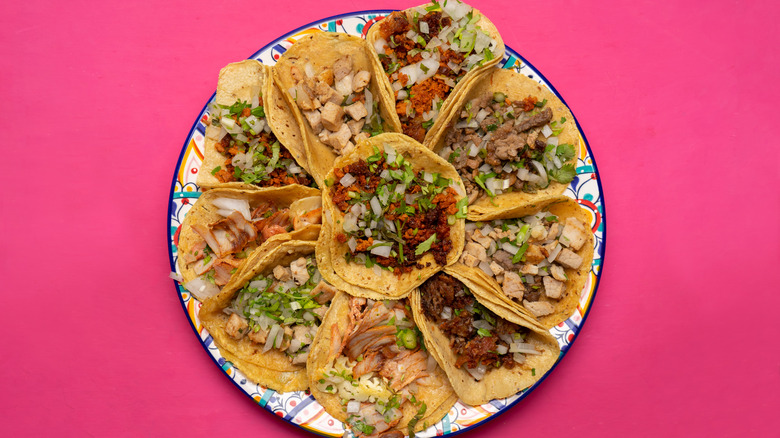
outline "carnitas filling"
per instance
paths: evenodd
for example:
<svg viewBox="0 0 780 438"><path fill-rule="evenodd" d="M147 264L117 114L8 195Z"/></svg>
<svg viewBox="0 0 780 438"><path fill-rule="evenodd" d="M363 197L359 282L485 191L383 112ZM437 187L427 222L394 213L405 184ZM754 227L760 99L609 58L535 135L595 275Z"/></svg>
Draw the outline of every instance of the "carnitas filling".
<svg viewBox="0 0 780 438"><path fill-rule="evenodd" d="M237 293L230 306L223 310L230 317L225 327L226 333L233 338L239 340L245 337L252 342L263 346L263 353L275 348L285 353L293 364L305 364L307 359L311 343L337 289L325 282L319 272L313 256L297 258L287 266L276 265L271 273L254 277Z"/></svg>
<svg viewBox="0 0 780 438"><path fill-rule="evenodd" d="M535 355L542 354L531 344L524 341L530 333L528 329L505 320L479 303L469 289L464 286L460 281L445 273L438 273L422 285L420 290L422 310L427 319L437 325L450 341L450 345L457 358L455 366L464 369L476 380L482 380L492 369L503 368L511 369L517 366L523 366L527 355Z"/></svg>
<svg viewBox="0 0 780 438"><path fill-rule="evenodd" d="M242 182L262 187L275 187L293 184L300 184L306 186L314 186L312 178L296 162L288 150L278 141L265 117L262 94L258 92L249 103L238 99L232 106L212 104L210 111L212 125L221 127L215 147L217 151L227 157L223 164L212 169L203 169L211 172L221 183Z"/></svg>
<svg viewBox="0 0 780 438"><path fill-rule="evenodd" d="M393 270L398 275L422 267L418 262L425 254L432 253L436 264L446 265L447 254L453 249L450 233L451 225L459 218L465 218L467 199L458 195L455 188L462 190L455 182L436 173L413 169L410 161L386 144L383 151L376 148L371 156L335 170L335 180L331 182L330 194L336 207L345 214L343 221L343 231L336 234L337 241L348 244L347 259L366 266Z"/></svg>
<svg viewBox="0 0 780 438"><path fill-rule="evenodd" d="M407 301L376 301L353 297L349 300L349 318L346 331L340 332L336 323L331 328L331 342L330 349L333 360L329 362L317 384L319 391L338 395L348 417L346 422L358 436L367 436L387 438L403 437L404 433L395 429L402 417L402 405L409 403L417 408L417 415L409 422L407 433L411 436L415 426L428 408L425 403L414 398L419 386L431 386L434 382L429 378L439 366L424 348L421 333L414 323Z"/></svg>
<svg viewBox="0 0 780 438"><path fill-rule="evenodd" d="M359 141L383 132L382 121L378 107L379 96L374 96L370 90L371 72L367 70L355 71L351 56L345 55L335 61L333 65L325 68L317 75L311 64L305 64L303 73L297 66L292 66L290 73L295 85L287 91L301 110L307 122L322 143L331 146L338 155L347 154Z"/></svg>
<svg viewBox="0 0 780 438"><path fill-rule="evenodd" d="M491 197L513 191L533 192L547 187L551 181L568 184L576 174L574 163L575 149L573 145L557 142L567 119L553 120L553 113L546 100L539 101L533 95L518 101L510 101L504 93L497 92L492 95L485 95L467 102L446 138L444 147L440 150L439 155L451 162L462 176L471 203L484 196Z"/></svg>
<svg viewBox="0 0 780 438"><path fill-rule="evenodd" d="M482 17L468 5L456 0L449 0L442 3L434 1L431 6L413 8L408 16L406 12L394 12L379 22L379 37L376 41L374 47L395 92L396 110L402 124L403 133L421 142L437 118L442 105L460 79L470 71L495 57L493 51L498 45L497 41L475 24Z"/></svg>
<svg viewBox="0 0 780 438"><path fill-rule="evenodd" d="M190 251L179 253L187 268L192 268L198 276L183 286L200 298L216 294L230 279L251 252L261 244L272 236L304 228L309 225L321 223L321 208L313 209L307 212L291 214L290 209L277 207L273 202L260 202L253 211L248 200L225 197L219 197L211 201L222 218L210 224L193 223L192 228L199 238Z"/></svg>
<svg viewBox="0 0 780 438"><path fill-rule="evenodd" d="M498 282L506 296L522 304L538 318L555 312L553 304L568 294L566 269L580 269L584 259L577 253L588 240L588 226L577 218L569 217L564 220L548 212L544 211L534 215L516 219L496 220L487 223L477 222L466 224L466 245L460 261L467 266L478 267Z"/></svg>

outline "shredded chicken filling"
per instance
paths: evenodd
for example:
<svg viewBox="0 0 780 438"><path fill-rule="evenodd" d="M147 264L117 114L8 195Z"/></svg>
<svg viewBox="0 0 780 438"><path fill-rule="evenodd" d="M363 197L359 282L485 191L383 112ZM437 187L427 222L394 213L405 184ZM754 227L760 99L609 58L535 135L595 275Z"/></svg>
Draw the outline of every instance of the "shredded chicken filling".
<svg viewBox="0 0 780 438"><path fill-rule="evenodd" d="M423 348L422 335L414 324L410 309L405 301L376 301L353 297L349 301L349 315L346 329L341 333L335 323L331 328L330 362L317 384L318 390L339 395L348 415L347 422L357 435L391 437L399 432L394 428L400 422L402 415L402 405L409 403L416 407L420 416L425 412L426 404L413 397L418 385L428 386L432 384L428 379L438 366Z"/></svg>

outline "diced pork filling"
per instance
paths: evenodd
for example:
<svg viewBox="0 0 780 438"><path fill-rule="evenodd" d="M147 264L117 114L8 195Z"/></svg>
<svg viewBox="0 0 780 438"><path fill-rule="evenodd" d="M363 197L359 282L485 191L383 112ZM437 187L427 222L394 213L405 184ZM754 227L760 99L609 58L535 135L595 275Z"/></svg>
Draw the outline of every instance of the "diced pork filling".
<svg viewBox="0 0 780 438"><path fill-rule="evenodd" d="M568 276L566 270L578 270L584 261L578 252L588 240L589 231L587 225L578 219L571 217L562 220L548 212L541 212L534 215L518 219L496 220L489 223L466 223L466 246L460 262L471 267L478 267L498 282L506 296L523 304L537 317L551 314L554 310L553 303L565 297L569 291L567 287Z"/></svg>
<svg viewBox="0 0 780 438"><path fill-rule="evenodd" d="M342 155L352 150L358 142L382 132L382 120L378 110L378 96L373 96L368 86L371 79L371 73L366 70L354 71L352 56L346 55L338 59L332 66L324 68L319 74L315 74L312 66L308 63L303 72L296 66L291 67L291 75L296 85L287 91L301 110L307 122L321 142L332 147L337 154Z"/></svg>
<svg viewBox="0 0 780 438"><path fill-rule="evenodd" d="M480 380L489 369L504 367L510 369L526 360L522 353L513 353L514 345L521 345L530 351L535 349L524 342L529 330L505 320L480 304L469 290L459 281L453 277L440 272L424 283L420 288L422 309L426 318L437 325L450 340L450 346L457 356L456 366L465 368L475 379Z"/></svg>
<svg viewBox="0 0 780 438"><path fill-rule="evenodd" d="M261 274L251 279L237 294L225 312L229 316L225 328L227 334L237 340L246 337L252 342L263 346L263 351L277 349L285 352L293 364L305 364L310 346L332 298L336 292L335 288L323 281L312 256L297 258L287 266L277 266L267 275Z"/></svg>

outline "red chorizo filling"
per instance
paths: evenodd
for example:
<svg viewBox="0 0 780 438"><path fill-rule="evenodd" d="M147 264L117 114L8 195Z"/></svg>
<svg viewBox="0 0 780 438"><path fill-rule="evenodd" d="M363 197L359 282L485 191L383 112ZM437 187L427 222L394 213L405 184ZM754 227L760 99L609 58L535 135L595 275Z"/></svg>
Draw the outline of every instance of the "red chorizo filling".
<svg viewBox="0 0 780 438"><path fill-rule="evenodd" d="M307 186L314 186L312 178L295 161L291 154L277 139L267 122L263 105L262 96L258 96L251 102L238 101L231 105L214 105L211 110L212 117L211 124L222 128L215 149L226 157L225 163L209 170L220 182L224 183L237 181L262 187L277 187L292 184L299 184Z"/></svg>
<svg viewBox="0 0 780 438"><path fill-rule="evenodd" d="M447 265L447 255L453 248L449 230L458 218L465 218L467 199L458 195L453 181L438 174L413 169L411 163L389 146L382 151L376 149L373 155L336 170L330 193L335 206L346 215L343 220L343 231L336 234L336 239L342 243L346 242L350 250L345 257L350 261L392 270L398 275L424 266L418 261L426 254L432 253L436 264Z"/></svg>
<svg viewBox="0 0 780 438"><path fill-rule="evenodd" d="M477 380L481 380L490 369L504 367L510 369L523 363L527 354L540 354L533 345L525 341L529 333L528 329L505 320L478 302L470 291L459 281L453 277L444 273L438 273L421 286L421 301L423 313L428 320L436 324L450 340L450 346L457 356L456 367L464 368Z"/></svg>
<svg viewBox="0 0 780 438"><path fill-rule="evenodd" d="M380 36L374 44L384 70L391 82L395 93L397 112L403 127L403 132L421 142L435 121L443 103L457 83L467 72L493 58L497 42L475 24L482 17L470 7L456 0L450 0L441 5L435 1L428 8L416 7L407 12L394 12L378 23Z"/></svg>

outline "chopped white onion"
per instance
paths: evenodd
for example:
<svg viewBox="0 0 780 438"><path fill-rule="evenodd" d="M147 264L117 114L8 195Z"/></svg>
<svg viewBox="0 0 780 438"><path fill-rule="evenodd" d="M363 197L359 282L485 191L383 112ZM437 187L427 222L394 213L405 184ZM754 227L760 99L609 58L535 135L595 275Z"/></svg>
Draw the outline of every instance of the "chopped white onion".
<svg viewBox="0 0 780 438"><path fill-rule="evenodd" d="M352 253L354 253L356 250L357 243L355 238L353 237L351 237L347 242L349 248Z"/></svg>
<svg viewBox="0 0 780 438"><path fill-rule="evenodd" d="M202 301L219 293L220 291L219 287L202 277L197 277L183 285L189 292L199 300Z"/></svg>
<svg viewBox="0 0 780 438"><path fill-rule="evenodd" d="M559 242L553 250L547 259L548 262L551 263L553 262L561 251L562 250L562 246Z"/></svg>
<svg viewBox="0 0 780 438"><path fill-rule="evenodd" d="M508 347L503 345L497 345L496 350L496 351L499 355L503 355L507 353L508 349Z"/></svg>
<svg viewBox="0 0 780 438"><path fill-rule="evenodd" d="M424 21L420 21L419 24L419 28L421 33L426 34L430 33L429 32L429 27L428 23Z"/></svg>
<svg viewBox="0 0 780 438"><path fill-rule="evenodd" d="M481 380L484 376L487 370L486 366L482 364L480 364L475 368L467 368L467 370L472 377L476 380Z"/></svg>
<svg viewBox="0 0 780 438"><path fill-rule="evenodd" d="M283 330L278 324L274 324L270 330L263 349L263 352L266 352L272 348L274 348L276 343L276 339L280 333L283 335Z"/></svg>
<svg viewBox="0 0 780 438"><path fill-rule="evenodd" d="M385 52L385 46L387 45L387 41L383 38L380 37L375 41L374 46L375 49L378 54L384 54Z"/></svg>
<svg viewBox="0 0 780 438"><path fill-rule="evenodd" d="M360 404L360 402L356 400L351 400L347 403L347 407L346 412L349 414L354 414L359 412Z"/></svg>
<svg viewBox="0 0 780 438"><path fill-rule="evenodd" d="M539 173L540 178L542 179L541 184L538 184L542 187L546 187L547 186L549 181L548 178L547 173L543 165L537 161L532 159L531 164L536 168Z"/></svg>
<svg viewBox="0 0 780 438"><path fill-rule="evenodd" d="M519 250L519 248L509 242L506 242L502 243L501 247L504 251L508 252L512 255L515 255Z"/></svg>
<svg viewBox="0 0 780 438"><path fill-rule="evenodd" d="M550 124L545 124L545 126L543 127L541 132L544 137L547 138L551 136L553 132L549 125Z"/></svg>
<svg viewBox="0 0 780 438"><path fill-rule="evenodd" d="M448 320L452 318L452 308L447 306L444 306L441 313L441 317L444 319Z"/></svg>
<svg viewBox="0 0 780 438"><path fill-rule="evenodd" d="M471 325L475 328L480 329L491 330L495 327L488 322L488 321L482 319L480 320L474 320Z"/></svg>
<svg viewBox="0 0 780 438"><path fill-rule="evenodd" d="M494 276L494 275L491 268L490 267L490 263L486 261L481 261L478 266L481 270L491 277Z"/></svg>
<svg viewBox="0 0 780 438"><path fill-rule="evenodd" d="M224 197L220 197L213 200L212 204L219 209L222 210L238 211L243 215L246 220L251 220L251 215L249 203L247 200Z"/></svg>
<svg viewBox="0 0 780 438"><path fill-rule="evenodd" d="M371 249L370 252L372 254L383 257L390 257L390 252L391 254L392 247L388 245L384 245L386 246L378 246ZM377 241L375 241L376 245Z"/></svg>
<svg viewBox="0 0 780 438"><path fill-rule="evenodd" d="M479 110L480 111L476 114L475 118L479 124L480 123L490 114L486 109L483 108Z"/></svg>
<svg viewBox="0 0 780 438"><path fill-rule="evenodd" d="M340 184L345 187L350 187L356 180L356 178L352 175L350 173L346 173L340 180Z"/></svg>
<svg viewBox="0 0 780 438"><path fill-rule="evenodd" d="M375 196L371 198L370 203L371 208L374 215L379 216L382 214L383 210L378 198Z"/></svg>

